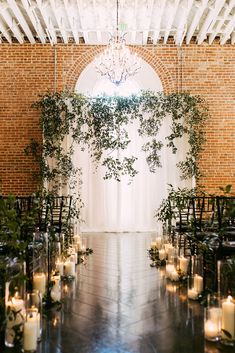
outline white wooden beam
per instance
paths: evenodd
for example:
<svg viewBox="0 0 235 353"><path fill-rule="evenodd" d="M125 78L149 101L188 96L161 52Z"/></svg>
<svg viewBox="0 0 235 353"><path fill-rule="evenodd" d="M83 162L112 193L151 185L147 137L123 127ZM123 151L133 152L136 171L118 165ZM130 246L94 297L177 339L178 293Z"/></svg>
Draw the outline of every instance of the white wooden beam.
<svg viewBox="0 0 235 353"><path fill-rule="evenodd" d="M235 29L235 13L232 17L232 18L228 24L225 30L225 31L224 35L221 36L220 43L222 45L224 45L226 42L230 37L230 36Z"/></svg>
<svg viewBox="0 0 235 353"><path fill-rule="evenodd" d="M154 0L148 0L147 9L147 17L145 23L146 23L145 28L145 30L143 32L143 45L146 45L147 43L149 33L151 22L153 8L154 2Z"/></svg>
<svg viewBox="0 0 235 353"><path fill-rule="evenodd" d="M166 44L171 30L172 29L172 25L175 17L175 15L178 9L179 3L180 0L175 0L173 5L171 5L168 8L169 13L168 14L167 13L168 17L166 28L164 35L164 44Z"/></svg>
<svg viewBox="0 0 235 353"><path fill-rule="evenodd" d="M26 21L15 0L7 0L7 2L10 8L13 12L19 22L19 23L23 30L25 34L29 40L31 44L35 44L35 40L33 35Z"/></svg>
<svg viewBox="0 0 235 353"><path fill-rule="evenodd" d="M96 0L93 0L92 4L93 6L93 10L96 26L97 27L96 34L97 42L100 43L101 43L102 39L100 28L100 20L98 15L98 11L96 11L97 5Z"/></svg>
<svg viewBox="0 0 235 353"><path fill-rule="evenodd" d="M82 12L83 5L81 0L77 0L77 6L80 19L81 27L82 27L81 30L83 34L84 40L86 44L89 44L89 40L87 28L86 29L84 18Z"/></svg>
<svg viewBox="0 0 235 353"><path fill-rule="evenodd" d="M179 25L177 29L176 38L176 45L182 45L186 32L186 28L188 16L193 4L193 1L195 0L188 0L187 5L188 6L184 6L182 11L180 15L180 21Z"/></svg>
<svg viewBox="0 0 235 353"><path fill-rule="evenodd" d="M189 44L191 40L198 25L202 15L207 5L208 1L209 0L202 0L202 3L198 5L198 7L193 19L189 28L187 32L186 39L186 44Z"/></svg>
<svg viewBox="0 0 235 353"><path fill-rule="evenodd" d="M12 32L14 36L19 42L21 44L25 43L24 42L23 35L19 28L17 23L16 22L9 13L7 9L5 9L1 8L1 12L0 12L2 17Z"/></svg>
<svg viewBox="0 0 235 353"><path fill-rule="evenodd" d="M235 32L233 32L231 36L231 44L234 45L235 43Z"/></svg>
<svg viewBox="0 0 235 353"><path fill-rule="evenodd" d="M132 30L130 34L130 38L131 44L135 44L136 40L137 24L137 16L138 4L138 0L135 0L134 5L134 13L133 13L131 26Z"/></svg>
<svg viewBox="0 0 235 353"><path fill-rule="evenodd" d="M41 42L41 43L45 44L46 42L45 37L45 33L39 20L30 0L21 0L22 3L27 13L27 14L31 21L39 38Z"/></svg>
<svg viewBox="0 0 235 353"><path fill-rule="evenodd" d="M79 40L78 31L75 24L75 19L73 15L70 10L68 0L64 0L64 5L66 13L73 36L74 39L76 44L79 44Z"/></svg>
<svg viewBox="0 0 235 353"><path fill-rule="evenodd" d="M62 36L63 40L65 44L68 44L68 37L66 32L64 28L63 22L63 18L61 16L58 11L58 9L55 3L55 0L49 0L53 14L54 14L56 21L58 25L59 30Z"/></svg>
<svg viewBox="0 0 235 353"><path fill-rule="evenodd" d="M213 28L213 30L211 34L209 36L209 44L213 44L212 43L217 35L221 32L221 30L231 11L234 8L235 4L235 0L231 0L229 4L226 6L223 14L223 18L219 19L219 20L215 28Z"/></svg>
<svg viewBox="0 0 235 353"><path fill-rule="evenodd" d="M0 31L2 35L3 36L4 36L9 43L12 44L12 40L7 28L1 19L0 20Z"/></svg>
<svg viewBox="0 0 235 353"><path fill-rule="evenodd" d="M223 0L216 0L212 8L210 8L209 12L206 17L204 22L199 32L197 37L197 41L199 45L204 41L207 36L208 29L212 22L214 18L216 18L221 10L225 3L225 1Z"/></svg>
<svg viewBox="0 0 235 353"><path fill-rule="evenodd" d="M156 7L159 9L157 16L154 19L155 26L154 29L153 44L156 44L159 38L159 36L161 28L161 22L165 8L166 4L166 0L160 0L159 3L161 5Z"/></svg>
<svg viewBox="0 0 235 353"><path fill-rule="evenodd" d="M42 1L43 0L36 0L37 5L39 10L40 10L41 14L46 25L46 30L49 40L51 44L52 45L57 43L57 38L53 24L51 22L50 17L49 17L47 12L46 7L47 4L43 4Z"/></svg>

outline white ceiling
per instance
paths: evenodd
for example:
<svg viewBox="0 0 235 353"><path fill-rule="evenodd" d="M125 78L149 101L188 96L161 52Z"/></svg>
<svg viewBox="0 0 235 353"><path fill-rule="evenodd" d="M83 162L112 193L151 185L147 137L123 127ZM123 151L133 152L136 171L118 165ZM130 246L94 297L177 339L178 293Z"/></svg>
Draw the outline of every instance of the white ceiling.
<svg viewBox="0 0 235 353"><path fill-rule="evenodd" d="M0 42L12 43L17 42L22 44L26 42L35 43L64 43L107 44L110 36L114 32L116 25L116 0L0 0ZM201 44L204 40L211 45L217 37L220 44L230 43L235 44L235 0L119 0L119 26L126 34L126 43L140 45L162 43L166 44L170 37L174 39L175 44L180 45L184 42L188 45L191 41Z"/></svg>

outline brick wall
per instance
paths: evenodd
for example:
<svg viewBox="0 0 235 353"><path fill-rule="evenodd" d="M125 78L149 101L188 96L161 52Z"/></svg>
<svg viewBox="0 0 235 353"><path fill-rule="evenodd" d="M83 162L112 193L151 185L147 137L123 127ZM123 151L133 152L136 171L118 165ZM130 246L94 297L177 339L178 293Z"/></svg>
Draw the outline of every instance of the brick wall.
<svg viewBox="0 0 235 353"><path fill-rule="evenodd" d="M23 150L32 138L40 138L38 127L38 112L31 108L31 104L37 100L38 95L55 88L60 89L64 87L73 88L80 73L86 66L104 48L81 45L58 45L56 49L48 45L36 45L0 44L0 184L2 193L6 194L10 192L20 195L26 195L35 191L36 185L32 178L32 171L36 171L36 167L29 158L25 156ZM146 46L133 49L156 70L163 84L164 90L168 92L180 89L204 96L209 104L211 116L206 125L206 132L207 140L200 164L201 170L204 175L200 182L210 191L217 191L219 186L223 186L229 183L235 184L235 54L234 46L230 45L221 46L217 44L210 46L204 44L200 46L194 45L184 46L179 50L173 45ZM55 72L55 53L57 63ZM182 61L178 58L182 55Z"/></svg>

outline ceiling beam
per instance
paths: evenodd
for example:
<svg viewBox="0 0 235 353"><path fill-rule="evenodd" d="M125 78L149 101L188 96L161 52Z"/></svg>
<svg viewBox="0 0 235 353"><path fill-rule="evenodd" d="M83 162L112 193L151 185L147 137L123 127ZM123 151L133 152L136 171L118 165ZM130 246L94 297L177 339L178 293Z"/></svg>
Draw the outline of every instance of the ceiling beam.
<svg viewBox="0 0 235 353"><path fill-rule="evenodd" d="M0 18L0 31L2 36L4 36L9 43L12 44L12 39L9 33L8 34L8 30L2 20Z"/></svg>
<svg viewBox="0 0 235 353"><path fill-rule="evenodd" d="M85 25L84 17L82 13L82 11L83 5L81 0L77 0L77 6L80 19L81 26L81 30L84 38L85 43L89 44L88 30L87 29Z"/></svg>
<svg viewBox="0 0 235 353"><path fill-rule="evenodd" d="M2 17L12 32L14 37L15 37L21 45L22 43L23 45L24 41L23 35L18 26L18 25L15 20L9 13L7 9L1 7L0 13Z"/></svg>
<svg viewBox="0 0 235 353"><path fill-rule="evenodd" d="M235 4L235 0L231 0L229 4L226 6L223 14L223 18L219 20L215 28L213 28L213 30L211 34L209 36L209 44L213 44L212 43L217 35L220 33L223 26L226 20L228 20L228 17L232 9L234 8Z"/></svg>
<svg viewBox="0 0 235 353"><path fill-rule="evenodd" d="M197 41L199 45L206 39L208 30L214 18L216 18L224 5L225 5L225 1L221 0L216 0L214 4L210 9L207 15L203 24L202 25L197 37Z"/></svg>
<svg viewBox="0 0 235 353"><path fill-rule="evenodd" d="M188 6L183 6L183 8L180 17L180 21L179 25L177 29L176 38L175 43L176 41L176 45L182 45L186 32L187 28L187 22L189 13L192 7L193 3L194 0L188 0L187 5Z"/></svg>
<svg viewBox="0 0 235 353"><path fill-rule="evenodd" d="M33 35L26 21L15 0L7 0L7 2L10 8L13 12L19 22L19 23L23 30L29 40L31 44L35 44L35 40Z"/></svg>
<svg viewBox="0 0 235 353"><path fill-rule="evenodd" d="M64 0L64 4L66 13L71 29L74 39L76 44L79 44L79 39L77 27L75 24L75 17L71 16L71 14L69 6L68 0Z"/></svg>
<svg viewBox="0 0 235 353"><path fill-rule="evenodd" d="M150 27L151 23L152 14L153 10L154 0L148 0L147 8L148 8L147 12L146 25L145 30L143 32L143 45L146 45L147 43L149 32Z"/></svg>
<svg viewBox="0 0 235 353"><path fill-rule="evenodd" d="M169 36L176 13L178 9L179 3L180 0L175 0L173 5L171 5L168 7L167 8L169 12L167 15L168 19L167 21L166 28L164 35L164 44L166 44Z"/></svg>
<svg viewBox="0 0 235 353"><path fill-rule="evenodd" d="M231 44L234 45L235 43L235 32L233 32L231 36Z"/></svg>
<svg viewBox="0 0 235 353"><path fill-rule="evenodd" d="M22 3L27 13L27 14L31 21L40 40L42 44L45 44L46 42L45 37L45 33L39 20L33 6L32 5L31 0L21 0Z"/></svg>
<svg viewBox="0 0 235 353"><path fill-rule="evenodd" d="M57 38L54 27L51 21L50 17L49 17L47 12L46 9L47 4L43 4L42 0L36 0L37 5L39 10L40 10L41 14L46 25L46 30L49 40L52 46L53 45L57 43Z"/></svg>
<svg viewBox="0 0 235 353"><path fill-rule="evenodd" d="M233 16L232 17L232 18L225 29L225 31L223 35L221 36L220 43L222 45L224 45L226 42L230 37L230 36L235 29L235 12Z"/></svg>
<svg viewBox="0 0 235 353"><path fill-rule="evenodd" d="M161 22L163 15L166 4L166 0L160 0L160 6L157 6L157 7L159 10L156 18L154 18L154 29L153 44L156 44L159 38L159 36L161 28Z"/></svg>
<svg viewBox="0 0 235 353"><path fill-rule="evenodd" d="M52 11L55 17L56 21L58 25L59 30L62 36L63 40L65 44L68 44L68 38L65 28L64 30L63 21L63 17L59 14L58 10L58 6L56 6L55 1L56 0L49 0Z"/></svg>
<svg viewBox="0 0 235 353"><path fill-rule="evenodd" d="M188 45L190 42L198 25L202 15L207 5L208 1L209 0L202 0L202 3L198 5L198 8L196 12L189 28L187 32L186 39L186 44Z"/></svg>
<svg viewBox="0 0 235 353"><path fill-rule="evenodd" d="M138 4L138 0L135 0L134 5L134 12L132 18L131 28L132 28L130 35L131 40L131 44L135 44L136 40L137 26L137 14Z"/></svg>

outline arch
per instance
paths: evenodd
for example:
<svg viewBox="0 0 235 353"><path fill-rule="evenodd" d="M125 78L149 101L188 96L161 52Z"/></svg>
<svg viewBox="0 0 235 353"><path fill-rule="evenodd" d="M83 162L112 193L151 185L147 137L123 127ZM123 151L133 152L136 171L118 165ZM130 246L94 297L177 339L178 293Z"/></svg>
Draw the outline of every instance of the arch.
<svg viewBox="0 0 235 353"><path fill-rule="evenodd" d="M152 67L159 77L162 83L164 93L172 92L174 89L174 81L170 73L159 58L146 48L142 47L134 46L129 48L135 52L145 61ZM103 45L102 47L92 47L86 50L82 56L76 60L68 72L65 81L65 86L70 89L74 90L77 82L78 78L83 70L85 69L87 65L93 61L95 57L101 53L104 49Z"/></svg>

